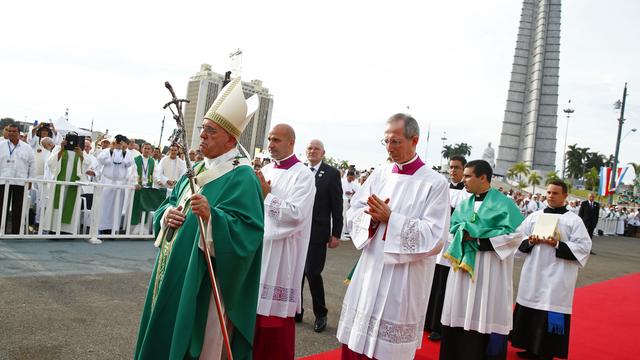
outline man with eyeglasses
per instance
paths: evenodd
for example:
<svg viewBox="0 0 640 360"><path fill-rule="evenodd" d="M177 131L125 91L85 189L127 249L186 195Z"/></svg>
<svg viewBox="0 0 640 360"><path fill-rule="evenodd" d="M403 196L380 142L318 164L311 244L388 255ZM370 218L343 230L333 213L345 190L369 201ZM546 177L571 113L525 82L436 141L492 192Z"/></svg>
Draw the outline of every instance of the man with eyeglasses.
<svg viewBox="0 0 640 360"><path fill-rule="evenodd" d="M202 121L199 147L206 158L194 168L196 193L192 194L187 176L181 177L170 195L156 211L154 218L155 231L158 235L156 244L160 249L152 275L140 324L134 359L227 359L223 343L223 337L201 244L198 217L202 219L206 228L205 241L212 258L233 358L238 359L251 359L255 325L263 231L263 212L261 188L248 159L242 156L237 148L238 140L256 110L248 110L240 79L236 78L223 88Z"/></svg>
<svg viewBox="0 0 640 360"><path fill-rule="evenodd" d="M338 325L337 338L342 344L342 359L413 359L416 351L421 345L424 322L436 259L447 233L450 210L447 180L423 162L415 152L420 133L417 121L407 114L395 114L387 122L383 143L392 161L374 170L363 186L351 200L351 206L347 213L348 221L352 224L351 235L354 245L363 251L356 266L344 299L341 317Z"/></svg>

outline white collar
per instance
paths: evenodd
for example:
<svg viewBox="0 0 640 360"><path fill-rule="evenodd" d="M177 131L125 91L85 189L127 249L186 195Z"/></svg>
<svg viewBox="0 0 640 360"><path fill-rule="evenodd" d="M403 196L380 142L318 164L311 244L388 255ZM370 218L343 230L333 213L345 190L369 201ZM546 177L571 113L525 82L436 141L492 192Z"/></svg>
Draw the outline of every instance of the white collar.
<svg viewBox="0 0 640 360"><path fill-rule="evenodd" d="M396 164L399 170L403 170L403 166L405 166L412 163L413 162L418 158L418 154L416 153L412 159L406 162L401 164L397 163Z"/></svg>
<svg viewBox="0 0 640 360"><path fill-rule="evenodd" d="M321 161L316 164L317 165L311 165L309 162L309 168L312 168L318 170L322 163L323 163L322 159Z"/></svg>
<svg viewBox="0 0 640 360"><path fill-rule="evenodd" d="M205 156L204 162L205 168L209 169L213 167L229 160L239 155L239 153L238 149L234 147L235 148L233 148L227 152L215 158L206 158Z"/></svg>
<svg viewBox="0 0 640 360"><path fill-rule="evenodd" d="M290 158L296 154L294 153L291 154L285 158L278 160L277 161L274 157L273 161L274 161L276 165L280 165L281 162L286 160Z"/></svg>

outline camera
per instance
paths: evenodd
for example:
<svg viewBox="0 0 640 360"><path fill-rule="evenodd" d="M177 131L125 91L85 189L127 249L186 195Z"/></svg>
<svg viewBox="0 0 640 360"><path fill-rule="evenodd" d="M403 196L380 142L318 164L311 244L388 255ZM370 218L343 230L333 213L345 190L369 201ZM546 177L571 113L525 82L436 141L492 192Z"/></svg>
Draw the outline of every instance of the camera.
<svg viewBox="0 0 640 360"><path fill-rule="evenodd" d="M84 150L85 137L84 136L80 136L76 133L74 132L70 132L65 135L65 139L66 143L64 147L65 150L69 150L73 151L76 147L78 147L82 150Z"/></svg>

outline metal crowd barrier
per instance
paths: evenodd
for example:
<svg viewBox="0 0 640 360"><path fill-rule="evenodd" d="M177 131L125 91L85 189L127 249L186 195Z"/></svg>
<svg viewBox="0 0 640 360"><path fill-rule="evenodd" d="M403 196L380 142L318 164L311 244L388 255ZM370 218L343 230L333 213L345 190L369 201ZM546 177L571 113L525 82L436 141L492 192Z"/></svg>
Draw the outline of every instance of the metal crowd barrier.
<svg viewBox="0 0 640 360"><path fill-rule="evenodd" d="M132 232L131 219L135 185L118 185L89 182L72 182L48 180L30 178L26 179L0 177L0 184L4 189L4 197L0 199L2 206L2 216L0 220L0 239L86 239L95 244L102 243L101 239L153 239L151 222L144 219L153 219L150 213L142 213L139 225L136 233ZM78 186L78 192L82 195L82 187L93 187L93 203L90 210L83 206L85 200L83 197L74 210L79 212L72 225L73 233L61 233L64 194L66 194L66 188L71 185ZM22 201L22 211L20 217L20 226L18 234L6 234L7 219L11 217L10 213L9 190L9 185L25 185ZM43 230L43 221L49 201L47 197L54 196L55 185L60 185L60 195L58 201L58 209L55 219L51 219L51 230L45 234ZM99 234L99 226L102 207L104 201L115 201L111 218L111 233ZM28 229L35 226L35 222L30 224L29 213L34 185L38 190L35 203L39 209L40 219L37 233L33 233ZM106 199L101 195L106 188L116 188L117 192L115 198ZM124 192L124 200L122 204L118 204L121 192Z"/></svg>

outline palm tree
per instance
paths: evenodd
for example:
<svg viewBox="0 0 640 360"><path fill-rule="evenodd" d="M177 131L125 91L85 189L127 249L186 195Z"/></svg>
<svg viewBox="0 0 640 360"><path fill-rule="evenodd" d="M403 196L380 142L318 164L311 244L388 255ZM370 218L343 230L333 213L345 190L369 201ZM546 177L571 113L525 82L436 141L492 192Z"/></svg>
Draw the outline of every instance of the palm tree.
<svg viewBox="0 0 640 360"><path fill-rule="evenodd" d="M521 180L519 180L517 186L520 191L522 191L527 185L527 183Z"/></svg>
<svg viewBox="0 0 640 360"><path fill-rule="evenodd" d="M553 181L558 180L559 180L559 175L558 177L557 171L550 171L546 174L546 178L545 185L547 185Z"/></svg>
<svg viewBox="0 0 640 360"><path fill-rule="evenodd" d="M576 144L567 146L569 150L566 153L566 159L567 163L565 175L573 179L577 179L581 178L584 172L583 162L587 155L589 148L581 148Z"/></svg>
<svg viewBox="0 0 640 360"><path fill-rule="evenodd" d="M591 170L584 175L585 179L585 188L588 190L595 190L599 183L599 173L596 167L592 167Z"/></svg>
<svg viewBox="0 0 640 360"><path fill-rule="evenodd" d="M528 183L533 186L533 189L532 193L534 194L536 193L535 190L536 185L540 185L541 180L542 180L541 176L537 173L535 172L531 172L528 178Z"/></svg>
<svg viewBox="0 0 640 360"><path fill-rule="evenodd" d="M530 166L527 164L523 162L518 162L513 165L510 170L516 176L517 176L519 181L521 181L521 179L522 175L527 176L530 174Z"/></svg>
<svg viewBox="0 0 640 360"><path fill-rule="evenodd" d="M508 179L515 179L517 176L518 175L513 168L512 168L508 170L506 175Z"/></svg>
<svg viewBox="0 0 640 360"><path fill-rule="evenodd" d="M458 155L467 156L471 154L471 151L472 147L466 143L462 142L463 143L456 144L453 148L454 155Z"/></svg>
<svg viewBox="0 0 640 360"><path fill-rule="evenodd" d="M449 159L456 154L454 152L454 147L451 145L444 145L442 150L441 153L444 159Z"/></svg>
<svg viewBox="0 0 640 360"><path fill-rule="evenodd" d="M627 163L632 166L634 170L635 175L634 184L634 194L640 193L640 163L629 162L631 163Z"/></svg>

